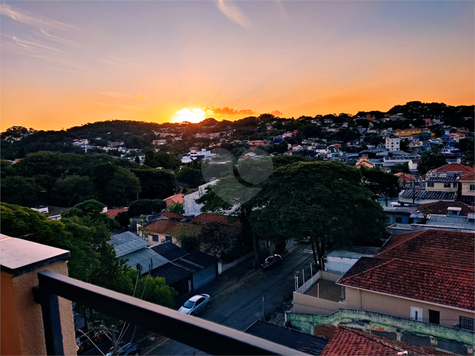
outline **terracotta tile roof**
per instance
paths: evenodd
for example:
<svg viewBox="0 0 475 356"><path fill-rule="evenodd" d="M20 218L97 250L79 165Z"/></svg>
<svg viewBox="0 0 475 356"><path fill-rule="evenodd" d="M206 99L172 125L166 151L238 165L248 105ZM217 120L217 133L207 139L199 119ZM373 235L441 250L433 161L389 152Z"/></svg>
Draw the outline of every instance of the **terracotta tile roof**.
<svg viewBox="0 0 475 356"><path fill-rule="evenodd" d="M363 257L342 277L336 282L338 284L372 291L471 310L474 309L475 286L474 277L475 266L474 257L474 234L439 230L426 230L419 232L394 235L375 258Z"/></svg>
<svg viewBox="0 0 475 356"><path fill-rule="evenodd" d="M473 173L471 174L465 175L459 180L462 181L467 181L474 182L475 180L475 174Z"/></svg>
<svg viewBox="0 0 475 356"><path fill-rule="evenodd" d="M409 174L401 172L394 174L397 177L399 182L409 182L413 180L414 179L414 175Z"/></svg>
<svg viewBox="0 0 475 356"><path fill-rule="evenodd" d="M233 217L225 215L220 215L207 213L203 213L193 218L192 222L195 223L203 223L214 222L224 224L235 225L239 225L240 227L240 223L239 220L235 217Z"/></svg>
<svg viewBox="0 0 475 356"><path fill-rule="evenodd" d="M330 339L334 336L338 329L338 327L330 325L316 325L314 331L314 335L317 337L325 338L326 339Z"/></svg>
<svg viewBox="0 0 475 356"><path fill-rule="evenodd" d="M192 224L167 220L160 220L146 226L146 230L152 233L163 234L173 236L175 229L179 226L185 225L189 230L197 235L201 233L202 226L196 224Z"/></svg>
<svg viewBox="0 0 475 356"><path fill-rule="evenodd" d="M181 194L176 194L167 198L163 199L166 203L168 207L169 206L174 203L177 203L184 204L184 198L185 194L183 194L179 193Z"/></svg>
<svg viewBox="0 0 475 356"><path fill-rule="evenodd" d="M392 258L398 258L411 261L431 264L437 266L441 265L441 261L447 261L447 268L454 268L475 272L474 233L459 232L440 230L423 230L425 231L403 234L402 238L397 235L393 235L390 240L394 239L401 241L396 245L387 243L376 257L389 259Z"/></svg>
<svg viewBox="0 0 475 356"><path fill-rule="evenodd" d="M465 178L466 175L470 175L474 173L474 168L457 163L451 163L441 167L431 170L431 172L462 172L462 178Z"/></svg>
<svg viewBox="0 0 475 356"><path fill-rule="evenodd" d="M423 209L430 211L431 214L440 214L447 215L448 213L447 208L452 207L459 207L463 209L459 212L461 216L467 216L468 213L475 213L475 207L469 205L459 201L447 202L449 201L438 201L435 202L424 204L419 205L418 210L423 211Z"/></svg>
<svg viewBox="0 0 475 356"><path fill-rule="evenodd" d="M337 330L335 334L328 343L321 354L321 356L340 356L344 355L349 356L388 356L390 355L399 356L403 354L408 355L416 355L429 356L433 355L448 356L453 356L453 354L437 350L435 348L414 346L398 341L389 339L366 333L362 331L341 326Z"/></svg>
<svg viewBox="0 0 475 356"><path fill-rule="evenodd" d="M170 212L163 212L160 214L168 219L176 219L181 220L185 218L183 215L178 214Z"/></svg>
<svg viewBox="0 0 475 356"><path fill-rule="evenodd" d="M121 208L119 209L112 209L107 211L106 213L109 217L113 219L114 218L121 212L127 211L129 209L125 208Z"/></svg>

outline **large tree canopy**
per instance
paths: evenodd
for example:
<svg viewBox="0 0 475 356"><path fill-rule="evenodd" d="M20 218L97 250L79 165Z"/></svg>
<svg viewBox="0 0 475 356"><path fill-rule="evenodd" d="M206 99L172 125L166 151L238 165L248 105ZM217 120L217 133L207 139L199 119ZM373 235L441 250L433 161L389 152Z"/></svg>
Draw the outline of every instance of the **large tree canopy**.
<svg viewBox="0 0 475 356"><path fill-rule="evenodd" d="M328 247L338 244L374 244L384 237L386 217L380 205L371 200L372 193L362 185L360 172L356 169L337 162L301 162L279 168L274 173L263 185L263 190L254 201L254 208L251 214L251 225L255 234L281 245L289 238L300 239L310 238L315 257L323 265L323 256Z"/></svg>

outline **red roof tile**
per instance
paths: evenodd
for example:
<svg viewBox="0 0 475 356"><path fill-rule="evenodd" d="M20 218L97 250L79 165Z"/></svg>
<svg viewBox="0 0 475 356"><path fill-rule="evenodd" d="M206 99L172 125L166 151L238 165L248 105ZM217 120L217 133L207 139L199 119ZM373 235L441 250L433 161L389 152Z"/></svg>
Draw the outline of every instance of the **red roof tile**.
<svg viewBox="0 0 475 356"><path fill-rule="evenodd" d="M451 163L432 170L430 171L435 172L462 172L462 179L466 177L464 176L470 175L474 173L474 168L457 163Z"/></svg>
<svg viewBox="0 0 475 356"><path fill-rule="evenodd" d="M423 204L419 205L418 210L422 211L425 210L430 211L431 214L444 214L444 215L448 214L447 208L452 207L459 207L463 209L459 212L461 216L467 216L468 213L475 213L475 207L469 205L459 201L451 201L453 202L445 201L437 201L431 203Z"/></svg>
<svg viewBox="0 0 475 356"><path fill-rule="evenodd" d="M159 220L147 226L146 230L152 233L163 234L173 236L175 229L179 226L184 225L186 229L188 229L197 235L201 233L202 226L193 224L178 222L167 220Z"/></svg>
<svg viewBox="0 0 475 356"><path fill-rule="evenodd" d="M420 232L401 234L406 236L400 237L396 235L391 236L390 241L395 238L400 243L396 244L387 243L376 257L389 259L396 258L440 266L441 261L447 261L447 267L461 269L474 272L475 270L474 233L446 231L442 230L425 230Z"/></svg>
<svg viewBox="0 0 475 356"><path fill-rule="evenodd" d="M167 206L169 206L174 203L177 203L184 204L184 198L185 194L176 194L174 195L164 199L165 203L166 201Z"/></svg>
<svg viewBox="0 0 475 356"><path fill-rule="evenodd" d="M475 181L475 174L473 173L471 174L465 175L459 180L462 181L468 181L472 182Z"/></svg>
<svg viewBox="0 0 475 356"><path fill-rule="evenodd" d="M207 213L203 213L193 218L192 222L195 223L205 223L214 222L224 224L236 225L240 225L240 223L238 219L234 217L232 217L225 215L220 215Z"/></svg>
<svg viewBox="0 0 475 356"><path fill-rule="evenodd" d="M320 356L340 356L344 355L349 356L393 356L404 354L409 355L436 356L452 356L453 354L437 350L435 348L414 346L398 341L389 339L366 333L362 331L346 327L340 326L322 352Z"/></svg>
<svg viewBox="0 0 475 356"><path fill-rule="evenodd" d="M426 230L419 232L393 235L388 243L383 246L382 251L373 258L362 257L337 283L350 287L360 288L377 292L466 309L474 310L474 291L475 287L474 276L475 267L474 234L470 233L456 232L437 230Z"/></svg>
<svg viewBox="0 0 475 356"><path fill-rule="evenodd" d="M186 218L182 215L170 212L162 212L161 215L162 216L166 217L168 219L178 219L180 220Z"/></svg>
<svg viewBox="0 0 475 356"><path fill-rule="evenodd" d="M107 211L106 213L110 218L114 218L121 212L127 211L129 209L125 208L122 208L118 209L112 209Z"/></svg>

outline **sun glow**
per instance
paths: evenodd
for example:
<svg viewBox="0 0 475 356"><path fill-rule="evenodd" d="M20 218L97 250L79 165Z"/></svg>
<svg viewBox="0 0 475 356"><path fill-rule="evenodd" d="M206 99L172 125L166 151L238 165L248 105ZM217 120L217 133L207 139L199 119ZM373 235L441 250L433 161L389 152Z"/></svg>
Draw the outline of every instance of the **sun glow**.
<svg viewBox="0 0 475 356"><path fill-rule="evenodd" d="M199 108L183 108L175 113L172 117L171 120L172 123L178 123L185 122L196 123L200 122L205 119L205 114L206 116L207 112Z"/></svg>

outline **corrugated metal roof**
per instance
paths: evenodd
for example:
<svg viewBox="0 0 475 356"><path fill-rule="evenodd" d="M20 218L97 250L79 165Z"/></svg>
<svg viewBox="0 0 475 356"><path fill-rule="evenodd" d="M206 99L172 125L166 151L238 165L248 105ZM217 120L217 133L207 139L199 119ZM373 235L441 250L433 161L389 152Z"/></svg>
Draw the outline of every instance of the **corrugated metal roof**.
<svg viewBox="0 0 475 356"><path fill-rule="evenodd" d="M141 274L144 274L148 272L169 262L167 259L148 248L145 248L125 255L119 258L127 261L127 265L133 268L137 269L137 264L141 264Z"/></svg>
<svg viewBox="0 0 475 356"><path fill-rule="evenodd" d="M138 236L131 232L128 231L123 233L112 236L108 243L114 246L117 257L120 257L124 255L147 247L147 242L142 239Z"/></svg>
<svg viewBox="0 0 475 356"><path fill-rule="evenodd" d="M404 190L400 195L400 197L405 198L412 198L414 195L416 199L424 199L445 200L455 200L456 196L456 192L431 191L419 190L415 190L415 191L408 189L409 190Z"/></svg>

